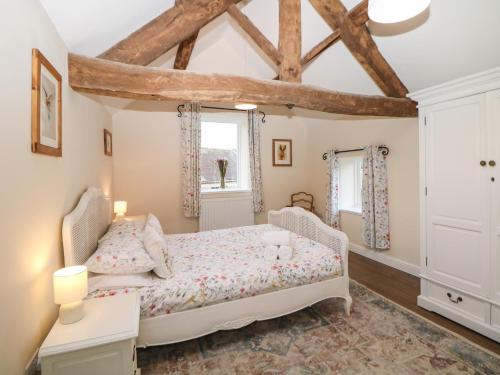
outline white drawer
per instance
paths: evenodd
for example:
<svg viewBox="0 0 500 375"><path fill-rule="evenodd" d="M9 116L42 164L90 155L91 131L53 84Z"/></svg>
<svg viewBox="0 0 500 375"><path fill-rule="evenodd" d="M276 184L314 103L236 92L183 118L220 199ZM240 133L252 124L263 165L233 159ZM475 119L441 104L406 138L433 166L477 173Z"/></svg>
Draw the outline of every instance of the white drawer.
<svg viewBox="0 0 500 375"><path fill-rule="evenodd" d="M492 305L491 316L491 325L497 329L500 329L500 306Z"/></svg>
<svg viewBox="0 0 500 375"><path fill-rule="evenodd" d="M464 314L477 320L485 322L488 318L488 313L490 304L479 299L473 297L465 293L459 292L453 289L429 281L428 286L428 297L446 306Z"/></svg>

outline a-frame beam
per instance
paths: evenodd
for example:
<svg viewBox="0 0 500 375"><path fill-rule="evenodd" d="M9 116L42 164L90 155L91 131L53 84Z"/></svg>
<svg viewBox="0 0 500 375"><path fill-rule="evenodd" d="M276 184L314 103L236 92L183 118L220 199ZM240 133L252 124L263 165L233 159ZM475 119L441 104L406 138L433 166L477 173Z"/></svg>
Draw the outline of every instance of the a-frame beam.
<svg viewBox="0 0 500 375"><path fill-rule="evenodd" d="M408 99L377 96L355 95L327 90L301 84L214 74L202 74L179 70L170 70L132 65L69 54L69 83L72 88L81 92L132 99L186 101L221 102L227 103L246 102L271 105L284 105L288 104L307 109L341 114L404 117L417 117L416 103Z"/></svg>
<svg viewBox="0 0 500 375"><path fill-rule="evenodd" d="M147 65L181 42L187 39L216 17L225 12L229 6L239 2L241 0L190 0L181 2L163 13L99 56L101 58L130 64Z"/></svg>
<svg viewBox="0 0 500 375"><path fill-rule="evenodd" d="M195 32L192 36L181 42L177 50L176 57L174 63L174 69L185 70L188 65L195 45L199 32Z"/></svg>
<svg viewBox="0 0 500 375"><path fill-rule="evenodd" d="M294 82L300 82L302 70L301 61L301 4L300 0L279 0L279 51L282 59L279 69L279 77L281 81Z"/></svg>
<svg viewBox="0 0 500 375"><path fill-rule="evenodd" d="M330 27L334 30L338 30L344 43L358 61L385 94L392 97L404 97L409 92L399 79L394 71L384 58L378 49L369 32L365 25L357 26L349 16L346 9L343 5L340 0L310 0L310 2Z"/></svg>
<svg viewBox="0 0 500 375"><path fill-rule="evenodd" d="M238 24L253 40L262 51L278 66L281 64L281 58L280 54L276 48L252 22L236 5L231 5L227 11L230 15Z"/></svg>

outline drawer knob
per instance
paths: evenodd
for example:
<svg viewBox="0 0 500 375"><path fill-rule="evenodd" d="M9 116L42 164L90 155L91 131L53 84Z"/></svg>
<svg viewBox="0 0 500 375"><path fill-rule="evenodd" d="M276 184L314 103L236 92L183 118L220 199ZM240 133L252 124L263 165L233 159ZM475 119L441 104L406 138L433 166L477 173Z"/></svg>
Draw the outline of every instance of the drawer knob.
<svg viewBox="0 0 500 375"><path fill-rule="evenodd" d="M480 163L480 165L484 167L485 165L486 167L487 162L483 160L481 160Z"/></svg>
<svg viewBox="0 0 500 375"><path fill-rule="evenodd" d="M493 160L490 160L488 164L492 167L494 167L496 164L497 163Z"/></svg>
<svg viewBox="0 0 500 375"><path fill-rule="evenodd" d="M462 297L459 296L455 299L452 298L452 294L449 292L448 291L447 296L451 302L459 304L457 303L459 303L463 301Z"/></svg>

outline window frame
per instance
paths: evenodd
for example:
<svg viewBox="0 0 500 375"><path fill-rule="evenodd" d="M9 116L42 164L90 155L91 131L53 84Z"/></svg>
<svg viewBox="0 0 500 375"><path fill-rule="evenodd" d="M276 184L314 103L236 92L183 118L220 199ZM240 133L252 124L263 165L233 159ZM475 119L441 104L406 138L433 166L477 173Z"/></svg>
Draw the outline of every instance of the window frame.
<svg viewBox="0 0 500 375"><path fill-rule="evenodd" d="M348 156L339 158L340 167L339 186L339 212L345 212L357 215L362 215L362 186L363 174L362 169L363 163L363 159L362 155L352 155ZM352 201L352 205L347 206L343 204L342 195L342 161L347 159L351 159L353 163L352 185L354 190L352 193L353 197Z"/></svg>
<svg viewBox="0 0 500 375"><path fill-rule="evenodd" d="M237 169L236 173L237 185L236 187L228 187L224 189L216 188L203 188L203 184L201 184L201 195L210 194L214 194L238 192L250 192L249 169L246 174L242 172L244 167L243 164L244 152L248 150L248 145L244 148L244 137L247 133L245 129L248 125L243 117L236 116L233 114L209 113L202 113L200 120L201 124L205 122L219 123L236 124L237 128Z"/></svg>

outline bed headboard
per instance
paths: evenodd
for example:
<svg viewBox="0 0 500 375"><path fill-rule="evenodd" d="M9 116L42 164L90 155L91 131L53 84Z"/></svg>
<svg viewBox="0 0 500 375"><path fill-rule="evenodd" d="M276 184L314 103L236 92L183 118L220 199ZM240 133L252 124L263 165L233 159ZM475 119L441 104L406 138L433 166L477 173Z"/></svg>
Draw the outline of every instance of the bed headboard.
<svg viewBox="0 0 500 375"><path fill-rule="evenodd" d="M81 197L75 209L70 213L65 216L62 230L65 267L83 264L96 249L98 240L105 232L111 221L111 209L110 199L105 196L100 188L90 187Z"/></svg>
<svg viewBox="0 0 500 375"><path fill-rule="evenodd" d="M340 253L346 262L349 242L346 234L327 225L323 222L314 214L299 207L287 207L277 211L269 211L268 216L268 222L272 224L288 230L322 244Z"/></svg>

